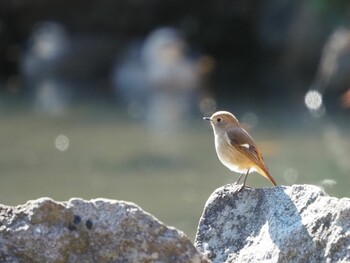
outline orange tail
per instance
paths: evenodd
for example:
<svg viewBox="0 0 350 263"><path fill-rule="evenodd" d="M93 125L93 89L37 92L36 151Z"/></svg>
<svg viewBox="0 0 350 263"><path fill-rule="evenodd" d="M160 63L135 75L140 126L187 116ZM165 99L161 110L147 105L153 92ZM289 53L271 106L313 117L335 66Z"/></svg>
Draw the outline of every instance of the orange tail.
<svg viewBox="0 0 350 263"><path fill-rule="evenodd" d="M258 170L260 174L270 181L274 186L277 186L277 182L275 180L270 174L266 166L267 165L262 164L264 165L259 166L260 169Z"/></svg>

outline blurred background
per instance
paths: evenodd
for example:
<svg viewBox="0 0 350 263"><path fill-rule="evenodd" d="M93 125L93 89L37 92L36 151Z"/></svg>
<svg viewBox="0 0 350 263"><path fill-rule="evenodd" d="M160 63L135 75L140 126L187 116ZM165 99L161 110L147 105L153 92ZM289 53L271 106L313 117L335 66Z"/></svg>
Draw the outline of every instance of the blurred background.
<svg viewBox="0 0 350 263"><path fill-rule="evenodd" d="M219 109L233 112L257 141L272 174L280 185L315 184L325 189L328 194L339 197L349 196L350 170L350 27L350 1L312 0L242 0L168 1L152 0L58 1L36 0L3 0L0 4L0 203L11 205L24 204L27 200L48 196L60 201L79 196L88 199L102 197L134 202L167 224L181 229L193 240L202 210L209 195L218 187L235 181L238 175L233 174L217 160L211 126L201 119ZM255 187L270 187L269 181L253 173L248 179L248 185Z"/></svg>

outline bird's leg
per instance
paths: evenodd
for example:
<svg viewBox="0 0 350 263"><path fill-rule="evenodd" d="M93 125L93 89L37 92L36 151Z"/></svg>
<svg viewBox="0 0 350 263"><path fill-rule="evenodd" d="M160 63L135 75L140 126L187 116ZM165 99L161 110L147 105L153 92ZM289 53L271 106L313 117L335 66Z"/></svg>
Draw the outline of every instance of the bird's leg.
<svg viewBox="0 0 350 263"><path fill-rule="evenodd" d="M234 184L235 185L237 185L241 179L244 174L245 173L241 174Z"/></svg>
<svg viewBox="0 0 350 263"><path fill-rule="evenodd" d="M250 169L248 169L245 175L244 181L243 184L238 191L239 192L243 190L246 186L245 187L246 182Z"/></svg>
<svg viewBox="0 0 350 263"><path fill-rule="evenodd" d="M248 169L244 179L243 186L244 188L246 183L246 182L250 169Z"/></svg>

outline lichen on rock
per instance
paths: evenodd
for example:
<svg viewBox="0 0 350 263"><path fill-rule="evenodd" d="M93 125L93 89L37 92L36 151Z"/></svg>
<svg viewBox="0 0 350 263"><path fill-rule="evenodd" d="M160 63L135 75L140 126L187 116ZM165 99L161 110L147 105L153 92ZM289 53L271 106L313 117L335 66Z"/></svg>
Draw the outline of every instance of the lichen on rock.
<svg viewBox="0 0 350 263"><path fill-rule="evenodd" d="M12 263L21 262L134 262L191 262L196 263L207 262L197 250L189 239L180 231L165 225L136 205L128 202L103 199L96 199L88 201L76 198L72 199L67 202L57 202L48 198L40 198L40 199L28 202L24 205L13 207L0 205L0 262Z"/></svg>
<svg viewBox="0 0 350 263"><path fill-rule="evenodd" d="M239 186L227 185L216 190L207 201L198 227L195 244L200 251L205 254L214 262L330 262L350 262L350 198L338 199L327 195L319 187L308 185L294 185L290 187L280 187L257 189L247 188L238 193Z"/></svg>

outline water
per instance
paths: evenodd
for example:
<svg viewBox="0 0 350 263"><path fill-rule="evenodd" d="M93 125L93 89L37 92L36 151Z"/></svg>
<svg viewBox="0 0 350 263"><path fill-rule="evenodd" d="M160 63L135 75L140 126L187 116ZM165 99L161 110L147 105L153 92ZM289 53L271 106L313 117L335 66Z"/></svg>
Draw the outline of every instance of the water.
<svg viewBox="0 0 350 263"><path fill-rule="evenodd" d="M176 133L166 132L156 135L149 128L128 116L124 111L114 107L106 106L86 105L73 108L64 117L49 117L38 114L28 109L3 109L0 115L1 128L0 133L1 154L0 159L0 203L10 205L23 204L28 200L46 196L62 201L75 197L89 199L101 197L134 202L166 224L174 226L183 231L193 240L197 225L207 198L216 188L235 181L237 177L220 164L215 154L213 137L211 127L199 117L194 118ZM279 184L290 185L294 183L301 184L316 184L322 186L331 195L341 197L350 195L349 184L349 148L349 128L330 123L312 124L300 120L301 128L289 127L280 121L282 118L273 120L264 126L261 121L250 131L263 152L265 160L272 174ZM255 187L271 187L270 183L262 177L253 173L248 179L248 185Z"/></svg>

